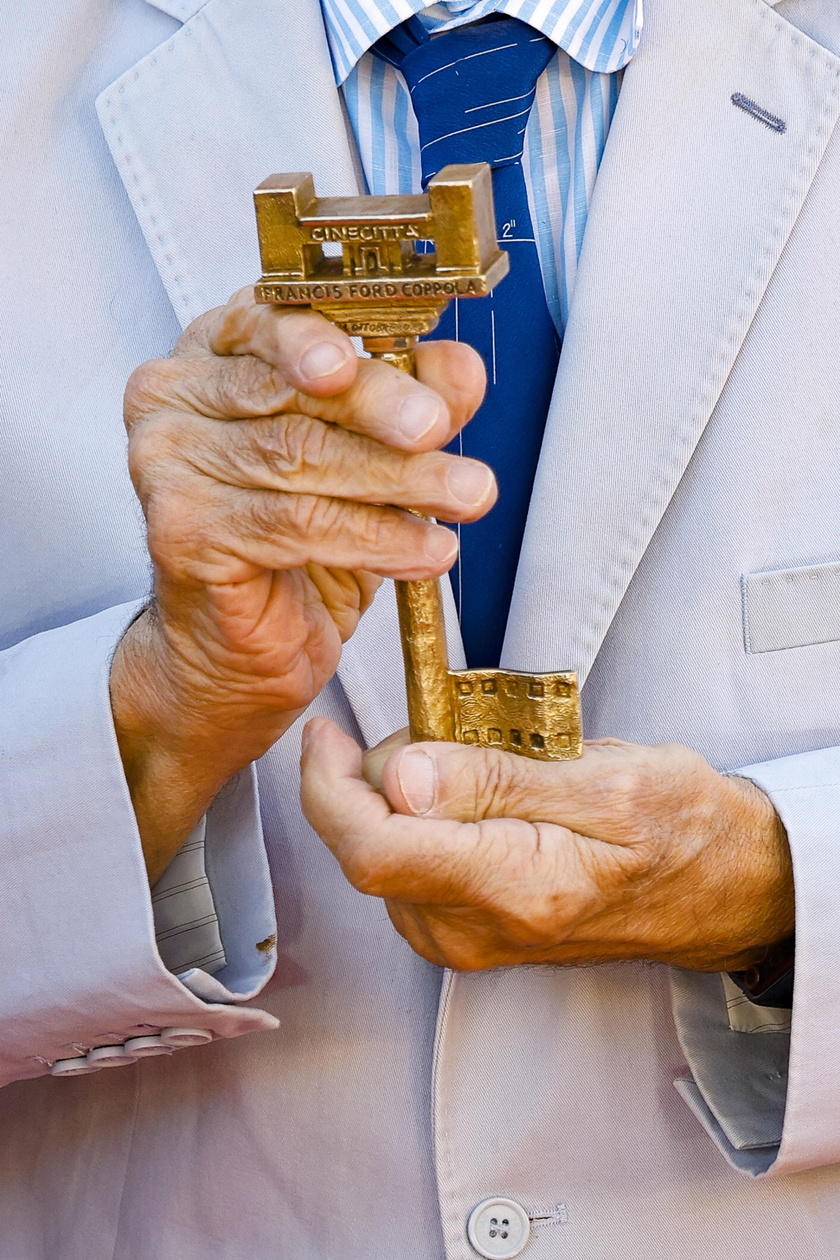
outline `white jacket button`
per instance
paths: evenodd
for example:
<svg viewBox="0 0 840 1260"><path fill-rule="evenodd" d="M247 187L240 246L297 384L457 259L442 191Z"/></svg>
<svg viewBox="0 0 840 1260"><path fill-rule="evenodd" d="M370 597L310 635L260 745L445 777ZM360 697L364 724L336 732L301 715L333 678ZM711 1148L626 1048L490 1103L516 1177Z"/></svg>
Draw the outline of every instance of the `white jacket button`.
<svg viewBox="0 0 840 1260"><path fill-rule="evenodd" d="M171 1049L163 1044L160 1034L149 1034L128 1039L125 1043L125 1050L136 1059L171 1053Z"/></svg>
<svg viewBox="0 0 840 1260"><path fill-rule="evenodd" d="M91 1073L99 1070L100 1065L95 1063L92 1064L88 1062L87 1056L82 1056L58 1060L53 1063L51 1069L51 1074L56 1077L67 1077Z"/></svg>
<svg viewBox="0 0 840 1260"><path fill-rule="evenodd" d="M467 1231L469 1241L474 1250L487 1260L507 1260L518 1255L522 1251L529 1239L531 1227L530 1220L524 1208L517 1201L501 1198L491 1198L479 1203L473 1210L468 1220Z"/></svg>
<svg viewBox="0 0 840 1260"><path fill-rule="evenodd" d="M86 1057L89 1064L102 1068L120 1066L135 1062L135 1057L123 1044L117 1044L93 1048Z"/></svg>
<svg viewBox="0 0 840 1260"><path fill-rule="evenodd" d="M162 1029L161 1038L164 1045L173 1049L202 1045L212 1040L212 1033L207 1029L184 1027L170 1027Z"/></svg>

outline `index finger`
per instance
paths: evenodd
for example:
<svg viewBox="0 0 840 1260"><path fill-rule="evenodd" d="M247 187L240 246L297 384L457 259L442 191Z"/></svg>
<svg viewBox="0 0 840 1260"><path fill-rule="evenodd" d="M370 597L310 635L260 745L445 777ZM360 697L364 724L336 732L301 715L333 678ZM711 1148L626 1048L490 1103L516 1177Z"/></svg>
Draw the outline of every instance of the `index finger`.
<svg viewBox="0 0 840 1260"><path fill-rule="evenodd" d="M177 344L173 357L198 360L194 382L199 390L192 402L205 414L247 418L295 409L368 435L403 450L431 450L446 444L471 417L482 401L487 377L481 357L467 344L440 340L418 344L416 380L386 363L356 357L350 338L313 311L257 305L249 288L234 295L228 304L205 314L190 325ZM351 356L334 367L337 354ZM307 372L325 369L322 376L307 376Z"/></svg>
<svg viewBox="0 0 840 1260"><path fill-rule="evenodd" d="M278 371L289 385L315 397L329 397L347 390L355 379L358 361L352 342L346 334L319 314L306 309L287 308L255 303L252 286L236 292L226 304L202 315L185 330L174 351L175 356L218 355L222 356L253 355Z"/></svg>

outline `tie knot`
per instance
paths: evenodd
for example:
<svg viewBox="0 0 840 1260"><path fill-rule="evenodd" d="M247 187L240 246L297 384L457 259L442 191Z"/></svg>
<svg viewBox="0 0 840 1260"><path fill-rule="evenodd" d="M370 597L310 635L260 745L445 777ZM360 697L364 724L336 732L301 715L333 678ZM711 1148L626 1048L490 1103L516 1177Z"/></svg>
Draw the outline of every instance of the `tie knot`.
<svg viewBox="0 0 840 1260"><path fill-rule="evenodd" d="M393 38L381 41L376 50L404 73L419 128L423 179L424 183L446 164L484 162L496 167L518 162L522 156L527 121L534 98L537 80L557 48L536 30L514 18L503 18L465 25L419 43L413 38Z"/></svg>

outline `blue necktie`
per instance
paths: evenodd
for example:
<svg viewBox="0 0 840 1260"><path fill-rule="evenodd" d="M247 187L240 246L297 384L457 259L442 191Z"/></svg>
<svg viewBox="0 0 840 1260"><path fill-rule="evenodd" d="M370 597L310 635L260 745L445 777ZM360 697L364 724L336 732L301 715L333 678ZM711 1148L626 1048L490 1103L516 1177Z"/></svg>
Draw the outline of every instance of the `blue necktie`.
<svg viewBox="0 0 840 1260"><path fill-rule="evenodd" d="M402 71L409 89L419 128L423 184L448 163L488 162L493 169L493 186L500 245L510 252L511 272L491 297L477 301L453 302L433 336L466 341L481 353L488 371L488 393L478 413L448 449L486 461L494 468L499 484L499 502L483 520L460 528L460 560L451 574L468 664L476 668L498 665L545 421L558 364L559 340L546 303L521 161L526 127L538 78L557 49L548 39L517 19L502 17L463 26L431 38L415 17L378 42L374 51Z"/></svg>

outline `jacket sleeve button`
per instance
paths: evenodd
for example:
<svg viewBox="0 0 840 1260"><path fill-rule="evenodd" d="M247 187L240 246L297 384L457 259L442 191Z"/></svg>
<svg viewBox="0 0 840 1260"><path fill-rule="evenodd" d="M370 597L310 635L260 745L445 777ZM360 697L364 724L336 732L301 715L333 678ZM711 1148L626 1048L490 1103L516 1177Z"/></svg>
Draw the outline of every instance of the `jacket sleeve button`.
<svg viewBox="0 0 840 1260"><path fill-rule="evenodd" d="M94 1047L86 1056L87 1063L100 1068L120 1066L135 1062L135 1056L122 1044Z"/></svg>
<svg viewBox="0 0 840 1260"><path fill-rule="evenodd" d="M151 1057L171 1053L170 1047L164 1045L159 1034L149 1034L128 1039L125 1043L125 1049L135 1059Z"/></svg>
<svg viewBox="0 0 840 1260"><path fill-rule="evenodd" d="M88 1074L99 1070L100 1065L96 1063L89 1063L87 1056L82 1056L57 1060L52 1064L51 1073L54 1077L67 1077Z"/></svg>
<svg viewBox="0 0 840 1260"><path fill-rule="evenodd" d="M164 1045L172 1049L177 1049L206 1044L213 1039L212 1033L207 1029L184 1027L170 1027L162 1029L161 1038Z"/></svg>

